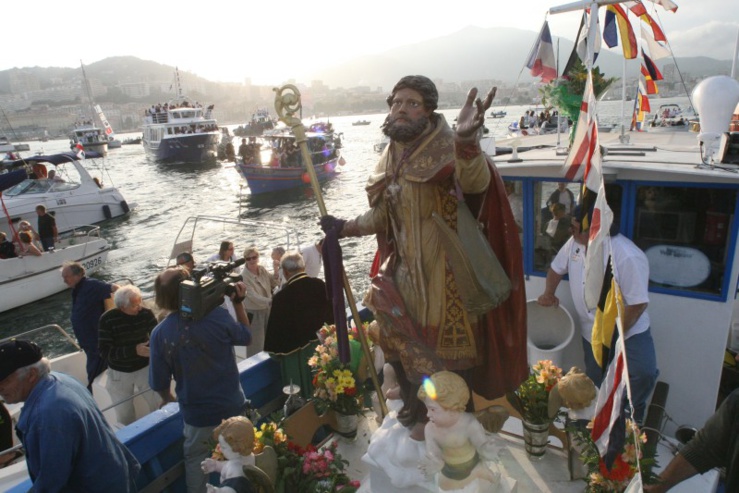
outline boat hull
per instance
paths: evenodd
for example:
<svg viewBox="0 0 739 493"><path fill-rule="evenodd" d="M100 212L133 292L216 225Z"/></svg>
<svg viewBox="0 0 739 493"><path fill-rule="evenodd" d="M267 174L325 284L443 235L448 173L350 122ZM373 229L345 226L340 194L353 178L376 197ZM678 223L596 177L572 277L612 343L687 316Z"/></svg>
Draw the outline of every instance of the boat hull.
<svg viewBox="0 0 739 493"><path fill-rule="evenodd" d="M171 163L196 163L203 162L215 159L217 152L217 148L220 137L218 132L212 132L208 133L192 134L179 135L165 138L160 141L154 141L144 140L143 143L148 156L158 162Z"/></svg>
<svg viewBox="0 0 739 493"><path fill-rule="evenodd" d="M126 202L116 188L100 189L96 187L84 193L78 189L74 194L61 192L34 196L8 197L4 198L5 205L12 222L16 226L23 220L28 220L35 228L38 216L35 211L37 205L44 204L50 214L54 215L59 233L70 231L85 225L95 224L127 214L135 206ZM0 219L0 230L10 232L7 218L3 215Z"/></svg>
<svg viewBox="0 0 739 493"><path fill-rule="evenodd" d="M237 166L240 174L247 182L252 194L260 194L310 186L310 179L307 172L304 168L277 168L255 165L246 165L239 163ZM333 178L338 175L338 159L333 159L323 163L313 165L319 182L324 182Z"/></svg>
<svg viewBox="0 0 739 493"><path fill-rule="evenodd" d="M83 236L64 240L67 246L50 253L45 253L41 256L26 256L21 258L5 259L0 259L0 289L4 293L0 300L0 313L44 298L60 292L67 288L62 279L60 272L63 263L67 261L76 261L81 263L85 268L88 274L94 272L104 264L110 249L108 242L102 238Z"/></svg>

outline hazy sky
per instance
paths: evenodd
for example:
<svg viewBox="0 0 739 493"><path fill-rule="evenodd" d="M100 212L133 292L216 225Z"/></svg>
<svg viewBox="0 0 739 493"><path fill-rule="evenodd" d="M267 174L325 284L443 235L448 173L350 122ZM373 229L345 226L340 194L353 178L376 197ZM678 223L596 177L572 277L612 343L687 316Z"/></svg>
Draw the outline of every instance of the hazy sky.
<svg viewBox="0 0 739 493"><path fill-rule="evenodd" d="M412 0L322 0L311 2L303 0L196 0L192 2L161 0L77 0L73 2L8 0L4 4L3 38L6 42L0 62L0 70L16 67L41 66L78 67L81 59L86 65L111 56L132 56L178 67L210 80L240 82L249 76L254 84L278 84L306 73L312 67L326 67L361 55L379 53L395 47L450 34L470 25L485 27L507 26L538 32L549 8L567 3L548 0L458 0L443 2ZM680 8L674 14L644 0L650 13L663 28L677 57L705 55L720 59L731 59L739 30L739 0L674 0ZM548 15L552 36L575 39L580 16L575 13ZM636 36L640 32L634 21Z"/></svg>

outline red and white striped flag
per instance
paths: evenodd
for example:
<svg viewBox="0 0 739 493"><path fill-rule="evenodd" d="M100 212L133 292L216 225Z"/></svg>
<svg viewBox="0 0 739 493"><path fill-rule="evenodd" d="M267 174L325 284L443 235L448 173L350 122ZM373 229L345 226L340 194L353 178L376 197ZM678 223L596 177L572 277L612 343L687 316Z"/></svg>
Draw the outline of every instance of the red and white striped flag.
<svg viewBox="0 0 739 493"><path fill-rule="evenodd" d="M590 311L597 308L605 273L605 249L610 238L609 233L613 218L613 214L607 202L605 190L602 178L601 177L598 193L589 226L589 236L587 252L585 259L585 282L584 286L585 304Z"/></svg>
<svg viewBox="0 0 739 493"><path fill-rule="evenodd" d="M596 112L596 101L593 89L592 73L588 73L587 80L581 106L574 140L564 165L563 169L565 177L570 181L578 181L582 179L588 189L596 192L600 186L601 178L601 155L598 140L598 134Z"/></svg>
<svg viewBox="0 0 739 493"><path fill-rule="evenodd" d="M77 158L80 159L85 159L85 155L84 148L82 144L78 142L75 147L76 151Z"/></svg>
<svg viewBox="0 0 739 493"><path fill-rule="evenodd" d="M626 436L624 408L623 401L628 379L626 360L622 337L618 337L615 344L615 353L598 393L595 415L591 436L607 468L610 468L617 455L622 451ZM616 322L621 325L620 316Z"/></svg>

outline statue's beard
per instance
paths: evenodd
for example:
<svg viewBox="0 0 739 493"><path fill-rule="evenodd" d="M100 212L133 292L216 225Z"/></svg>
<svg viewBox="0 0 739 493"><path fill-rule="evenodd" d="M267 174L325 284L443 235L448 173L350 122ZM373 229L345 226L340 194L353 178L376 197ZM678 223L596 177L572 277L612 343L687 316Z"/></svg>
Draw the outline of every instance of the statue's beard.
<svg viewBox="0 0 739 493"><path fill-rule="evenodd" d="M399 117L393 118L388 116L382 128L383 133L395 141L403 143L411 142L423 134L429 123L429 118L425 116L413 121L409 122L405 120L401 122L397 122Z"/></svg>

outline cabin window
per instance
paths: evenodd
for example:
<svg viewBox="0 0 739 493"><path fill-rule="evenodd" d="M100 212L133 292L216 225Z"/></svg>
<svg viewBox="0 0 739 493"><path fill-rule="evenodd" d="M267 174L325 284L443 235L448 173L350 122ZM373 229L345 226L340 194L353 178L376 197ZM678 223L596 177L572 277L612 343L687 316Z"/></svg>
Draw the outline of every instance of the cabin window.
<svg viewBox="0 0 739 493"><path fill-rule="evenodd" d="M534 205L533 209L534 239L534 271L546 271L554 257L571 235L570 226L570 220L578 199L577 185L565 182L546 181L534 182Z"/></svg>
<svg viewBox="0 0 739 493"><path fill-rule="evenodd" d="M728 259L731 230L736 201L736 191L728 189L691 187L673 187L640 185L636 187L636 202L633 220L633 241L646 253L650 266L650 287L684 290L713 295L721 295L724 280L723 276Z"/></svg>

